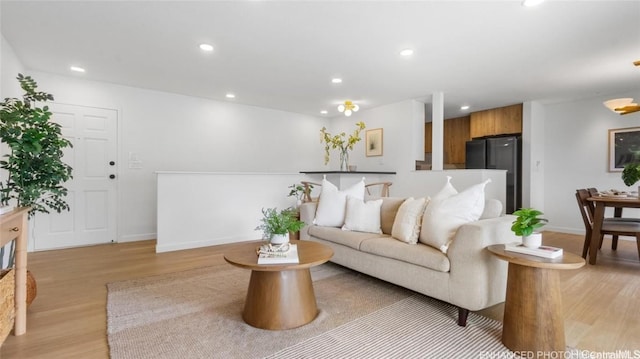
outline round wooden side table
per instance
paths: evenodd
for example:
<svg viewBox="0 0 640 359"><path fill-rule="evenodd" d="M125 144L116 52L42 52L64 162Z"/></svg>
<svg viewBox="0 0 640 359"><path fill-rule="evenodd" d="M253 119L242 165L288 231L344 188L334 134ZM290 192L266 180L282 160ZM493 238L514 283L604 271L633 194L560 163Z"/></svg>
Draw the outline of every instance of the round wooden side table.
<svg viewBox="0 0 640 359"><path fill-rule="evenodd" d="M295 328L306 324L314 320L318 313L316 301L310 273L310 268L328 261L333 255L333 250L329 247L318 242L294 240L290 242L297 245L299 263L287 264L258 264L256 250L263 242L259 241L242 242L232 247L224 256L225 260L232 265L252 270L243 313L243 318L246 323L257 328L273 330L279 330Z"/></svg>
<svg viewBox="0 0 640 359"><path fill-rule="evenodd" d="M563 256L551 259L506 251L503 244L487 246L487 250L498 257L509 262L505 304L504 311L502 341L505 346L515 352L532 352L539 353L560 352L566 350L559 270L576 269L585 265L584 259L576 254L564 252Z"/></svg>

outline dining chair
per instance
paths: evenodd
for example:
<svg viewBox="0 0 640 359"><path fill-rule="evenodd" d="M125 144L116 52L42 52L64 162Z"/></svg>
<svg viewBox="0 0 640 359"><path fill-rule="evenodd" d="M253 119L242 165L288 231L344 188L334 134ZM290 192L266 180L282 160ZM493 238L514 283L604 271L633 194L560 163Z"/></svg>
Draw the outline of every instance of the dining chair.
<svg viewBox="0 0 640 359"><path fill-rule="evenodd" d="M622 217L622 213L623 209L622 207L614 207L614 217L605 218L605 220L613 222L617 221L621 221L628 222L626 221L636 222L640 222L640 218L626 217ZM596 188L586 188L592 198L601 194ZM617 250L618 240L618 235L612 235L612 250ZM595 213L595 206L594 202L587 201L591 208L591 213ZM601 242L599 248L601 248L602 244Z"/></svg>
<svg viewBox="0 0 640 359"><path fill-rule="evenodd" d="M612 249L617 250L617 236L631 236L636 238L639 257L640 260L640 221L628 218L604 218L602 223L601 234L599 240L599 247L601 247L604 235L608 235L615 236L615 247L612 241ZM588 189L578 189L575 194L583 221L585 226L585 236L582 254L582 257L586 259L590 245L593 229L593 222L595 207L593 203L586 199L593 196Z"/></svg>
<svg viewBox="0 0 640 359"><path fill-rule="evenodd" d="M389 188L392 184L392 182L386 181L384 182L378 182L367 184L365 186L366 193L368 196L383 197L389 197ZM319 197L311 197L311 193L313 188L320 188L323 184L313 182L305 181L300 181L304 188L304 195L303 202L308 202L317 201ZM381 186L377 192L372 192L371 189L376 186Z"/></svg>
<svg viewBox="0 0 640 359"><path fill-rule="evenodd" d="M301 181L302 186L303 184L304 190L304 195L303 202L313 202L318 200L318 197L311 197L311 193L313 188L315 187L319 187L323 186L319 183L312 182L306 181Z"/></svg>

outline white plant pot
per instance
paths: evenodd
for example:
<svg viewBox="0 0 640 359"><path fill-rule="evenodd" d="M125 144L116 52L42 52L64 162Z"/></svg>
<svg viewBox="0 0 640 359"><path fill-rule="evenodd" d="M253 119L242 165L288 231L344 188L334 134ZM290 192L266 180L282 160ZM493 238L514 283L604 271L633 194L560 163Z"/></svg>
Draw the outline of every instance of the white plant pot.
<svg viewBox="0 0 640 359"><path fill-rule="evenodd" d="M282 244L290 242L289 241L289 234L282 235L274 234L271 239L270 242L272 244L278 245Z"/></svg>
<svg viewBox="0 0 640 359"><path fill-rule="evenodd" d="M542 233L532 233L531 235L522 237L522 242L525 247L532 248L539 248L542 244Z"/></svg>

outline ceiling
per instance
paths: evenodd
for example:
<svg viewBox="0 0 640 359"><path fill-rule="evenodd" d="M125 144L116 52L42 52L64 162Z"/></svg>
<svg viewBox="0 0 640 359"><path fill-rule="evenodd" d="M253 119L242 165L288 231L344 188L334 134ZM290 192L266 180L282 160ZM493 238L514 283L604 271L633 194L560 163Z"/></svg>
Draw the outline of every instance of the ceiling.
<svg viewBox="0 0 640 359"><path fill-rule="evenodd" d="M640 91L640 67L633 67L633 61L640 59L640 1L570 1L548 0L538 7L523 7L520 0L494 1L207 1L41 1L1 1L0 6L2 33L26 69L206 98L277 109L316 116L326 109L329 117L340 115L335 108L343 100L353 100L362 110L409 99L430 103L432 92L444 92L446 118L463 116L459 106L467 104L473 111L535 100L550 103L596 96ZM214 45L214 52L205 53L198 48L202 42ZM416 52L410 57L401 57L399 51L410 47ZM86 72L81 74L69 72L71 65L84 67ZM343 84L331 84L332 77L342 77ZM224 98L230 91L237 96L232 100Z"/></svg>

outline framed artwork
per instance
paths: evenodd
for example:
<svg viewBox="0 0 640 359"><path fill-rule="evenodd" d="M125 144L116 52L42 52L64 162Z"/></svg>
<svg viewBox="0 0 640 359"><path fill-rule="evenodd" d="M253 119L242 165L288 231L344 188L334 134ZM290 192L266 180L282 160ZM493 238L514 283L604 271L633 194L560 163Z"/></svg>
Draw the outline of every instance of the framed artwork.
<svg viewBox="0 0 640 359"><path fill-rule="evenodd" d="M383 156L383 131L382 127L377 129L367 130L366 133L366 157L377 156Z"/></svg>
<svg viewBox="0 0 640 359"><path fill-rule="evenodd" d="M626 164L636 161L640 161L640 127L635 127L631 128L611 129L609 131L608 147L609 149L609 172L621 172Z"/></svg>

